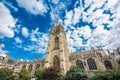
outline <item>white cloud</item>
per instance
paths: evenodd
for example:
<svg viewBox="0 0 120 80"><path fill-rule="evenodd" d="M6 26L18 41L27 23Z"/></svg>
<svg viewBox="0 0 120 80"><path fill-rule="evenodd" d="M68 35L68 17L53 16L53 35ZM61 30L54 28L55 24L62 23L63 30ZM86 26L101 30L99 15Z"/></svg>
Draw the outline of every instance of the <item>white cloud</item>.
<svg viewBox="0 0 120 80"><path fill-rule="evenodd" d="M14 38L17 43L22 43L22 41L19 37L15 37L17 38Z"/></svg>
<svg viewBox="0 0 120 80"><path fill-rule="evenodd" d="M1 49L5 47L5 45L0 43L0 49Z"/></svg>
<svg viewBox="0 0 120 80"><path fill-rule="evenodd" d="M37 41L37 33L40 33L38 32L39 28L36 28L34 31L33 29L30 35L31 42L32 41Z"/></svg>
<svg viewBox="0 0 120 80"><path fill-rule="evenodd" d="M52 21L56 21L56 20L60 19L63 14L63 13L65 10L66 7L68 7L66 6L70 4L70 1L66 1L62 2L59 0L55 0L58 1L53 4L55 5L50 4L50 8L51 12L50 11L50 16L52 20ZM53 2L53 1L52 0L52 2Z"/></svg>
<svg viewBox="0 0 120 80"><path fill-rule="evenodd" d="M65 26L65 31L67 32L67 36L69 47L73 51L77 51L75 47L79 48L80 47L84 47L88 49L90 47L96 47L101 46L105 49L110 49L120 47L119 41L120 37L120 22L119 24L120 18L120 1L118 0L112 1L114 0L100 0L102 1L96 0L85 0L85 4L84 8L83 6L76 7L72 10L71 10L67 12L66 10L66 14L64 22ZM90 29L90 26L87 24L83 26L77 27L77 28L74 26L72 25L77 25L75 24L80 23L80 19L82 19L83 22L88 23L92 23L92 28L94 29ZM88 39L86 43L84 44L80 43L84 40L83 39L79 37L82 36L86 39ZM109 10L112 14L111 16L109 13L105 14L104 13L103 14L104 10ZM107 24L107 26L105 26L111 30L106 29L104 25L102 24ZM86 8L88 8L88 9L85 13L84 10ZM113 21L110 20L110 18L113 18ZM75 43L77 42L78 44ZM88 7L89 5L89 8Z"/></svg>
<svg viewBox="0 0 120 80"><path fill-rule="evenodd" d="M68 12L67 11L65 17L66 19L64 21L65 26L68 26L72 24L73 11L72 10Z"/></svg>
<svg viewBox="0 0 120 80"><path fill-rule="evenodd" d="M67 29L67 34L66 32L67 37L68 45L71 52L73 52L77 51L75 47L80 48L80 47L85 45L82 44L83 39L82 41L81 35L82 37L83 35L84 39L87 39L91 37L92 30L91 32L90 26L86 25L88 26L84 26L79 28L80 27L76 28L72 28L74 26L71 26L72 29L72 32L71 29Z"/></svg>
<svg viewBox="0 0 120 80"><path fill-rule="evenodd" d="M59 3L59 0L52 0L52 3L57 4Z"/></svg>
<svg viewBox="0 0 120 80"><path fill-rule="evenodd" d="M79 33L79 34L85 38L86 39L90 38L91 36L91 32L92 32L90 28L90 26L86 25L86 26L79 28L78 27Z"/></svg>
<svg viewBox="0 0 120 80"><path fill-rule="evenodd" d="M53 21L59 19L60 17L59 13L60 14L59 8L51 7L51 11L50 14L51 18Z"/></svg>
<svg viewBox="0 0 120 80"><path fill-rule="evenodd" d="M115 23L113 28L110 32L108 37L107 38L107 42L109 43L111 43L103 48L108 49L109 48L110 49L114 49L118 47L120 47L120 41L119 43L120 37L120 25L119 21L117 22L118 21L114 21L117 23ZM119 20L120 20L120 19L119 18Z"/></svg>
<svg viewBox="0 0 120 80"><path fill-rule="evenodd" d="M15 29L14 27L14 32L18 34L20 33L20 31L21 25L16 25Z"/></svg>
<svg viewBox="0 0 120 80"><path fill-rule="evenodd" d="M14 32L13 28L15 27L16 21L12 16L10 12L5 6L4 4L0 2L0 38L6 37L10 38L14 37Z"/></svg>
<svg viewBox="0 0 120 80"><path fill-rule="evenodd" d="M45 53L46 52L46 48L48 43L48 35L44 33L39 32L39 28L34 29L36 30L32 30L32 32L31 32L29 37L28 37L30 41L31 41L33 42L28 44L27 43L26 41L27 46L26 44L24 47L25 52L26 51L31 51L37 53Z"/></svg>
<svg viewBox="0 0 120 80"><path fill-rule="evenodd" d="M2 50L5 46L4 44L0 44L0 56L6 57L5 56L7 55L5 53L8 51Z"/></svg>
<svg viewBox="0 0 120 80"><path fill-rule="evenodd" d="M28 29L26 27L22 27L22 34L24 37L28 37L29 33L28 34Z"/></svg>
<svg viewBox="0 0 120 80"><path fill-rule="evenodd" d="M74 11L75 13L74 14L72 22L73 20L73 24L74 24L78 23L81 17L80 18L82 11L83 13L83 8L81 7L77 7L79 8L75 8Z"/></svg>
<svg viewBox="0 0 120 80"><path fill-rule="evenodd" d="M44 12L45 14L48 10L47 6L44 2L44 0L16 0L19 6L23 8L27 11L33 13L31 14L38 15L39 14L44 15Z"/></svg>
<svg viewBox="0 0 120 80"><path fill-rule="evenodd" d="M85 45L89 47L90 45L90 47L103 46L108 44L107 39L110 33L108 30L104 30L104 27L102 26L97 27L94 31L93 30L92 37L87 41L89 42Z"/></svg>
<svg viewBox="0 0 120 80"><path fill-rule="evenodd" d="M5 0L3 0L3 3L11 8L15 11L18 11L18 9L9 2L8 2Z"/></svg>

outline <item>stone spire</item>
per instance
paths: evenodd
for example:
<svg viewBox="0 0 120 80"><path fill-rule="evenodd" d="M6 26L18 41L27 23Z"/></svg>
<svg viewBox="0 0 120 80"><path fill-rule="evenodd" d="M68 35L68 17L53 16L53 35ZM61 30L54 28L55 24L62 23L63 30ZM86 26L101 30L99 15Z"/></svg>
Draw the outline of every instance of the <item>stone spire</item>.
<svg viewBox="0 0 120 80"><path fill-rule="evenodd" d="M50 31L51 33L55 33L64 32L64 27L63 27L61 22L60 21L59 19L57 22Z"/></svg>

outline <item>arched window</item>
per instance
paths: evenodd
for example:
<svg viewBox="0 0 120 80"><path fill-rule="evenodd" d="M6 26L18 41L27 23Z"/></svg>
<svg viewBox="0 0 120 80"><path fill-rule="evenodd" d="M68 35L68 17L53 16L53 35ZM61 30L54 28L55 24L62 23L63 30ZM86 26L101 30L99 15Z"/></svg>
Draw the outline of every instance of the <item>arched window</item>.
<svg viewBox="0 0 120 80"><path fill-rule="evenodd" d="M112 69L112 65L110 61L106 60L105 62L104 60L104 64L106 68L107 69Z"/></svg>
<svg viewBox="0 0 120 80"><path fill-rule="evenodd" d="M24 65L23 64L22 69L26 69L26 65Z"/></svg>
<svg viewBox="0 0 120 80"><path fill-rule="evenodd" d="M82 61L81 60L77 60L76 62L76 66L77 66L82 69L84 69L84 66Z"/></svg>
<svg viewBox="0 0 120 80"><path fill-rule="evenodd" d="M4 64L5 60L5 57L3 57L2 61Z"/></svg>
<svg viewBox="0 0 120 80"><path fill-rule="evenodd" d="M88 59L87 62L90 70L96 70L97 68L96 64L94 60L95 59Z"/></svg>
<svg viewBox="0 0 120 80"><path fill-rule="evenodd" d="M37 64L36 66L36 70L40 68L40 64Z"/></svg>
<svg viewBox="0 0 120 80"><path fill-rule="evenodd" d="M60 61L58 57L56 56L54 56L53 66L54 64L54 66L58 66L59 68L60 64Z"/></svg>
<svg viewBox="0 0 120 80"><path fill-rule="evenodd" d="M57 36L54 41L55 42L54 45L54 49L59 49L59 38Z"/></svg>
<svg viewBox="0 0 120 80"><path fill-rule="evenodd" d="M28 71L31 72L32 70L33 65L29 65Z"/></svg>

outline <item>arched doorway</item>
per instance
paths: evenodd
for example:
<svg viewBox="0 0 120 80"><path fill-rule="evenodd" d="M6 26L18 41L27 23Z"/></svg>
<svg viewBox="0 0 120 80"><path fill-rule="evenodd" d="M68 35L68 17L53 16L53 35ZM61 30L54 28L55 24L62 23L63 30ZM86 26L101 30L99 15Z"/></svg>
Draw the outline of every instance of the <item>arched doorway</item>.
<svg viewBox="0 0 120 80"><path fill-rule="evenodd" d="M96 70L97 68L96 64L94 60L95 59L91 59L91 58L87 60L88 66L90 70Z"/></svg>
<svg viewBox="0 0 120 80"><path fill-rule="evenodd" d="M84 66L82 61L81 60L77 60L76 63L76 67L77 65L80 69L84 69Z"/></svg>
<svg viewBox="0 0 120 80"><path fill-rule="evenodd" d="M29 65L28 71L31 72L33 67L33 65Z"/></svg>
<svg viewBox="0 0 120 80"><path fill-rule="evenodd" d="M107 70L108 69L112 69L112 65L110 61L109 60L105 60L104 63L104 64Z"/></svg>
<svg viewBox="0 0 120 80"><path fill-rule="evenodd" d="M59 68L60 65L60 61L58 57L56 56L54 56L53 63L54 66L58 66Z"/></svg>

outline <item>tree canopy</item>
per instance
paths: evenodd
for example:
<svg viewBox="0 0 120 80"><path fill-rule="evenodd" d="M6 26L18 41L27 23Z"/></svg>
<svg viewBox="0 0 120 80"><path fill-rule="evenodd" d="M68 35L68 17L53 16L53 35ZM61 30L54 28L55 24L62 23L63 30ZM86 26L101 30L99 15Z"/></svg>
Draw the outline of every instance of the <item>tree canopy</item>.
<svg viewBox="0 0 120 80"><path fill-rule="evenodd" d="M4 68L5 69L0 69L0 80L5 80L9 79L12 75L13 74L13 70Z"/></svg>
<svg viewBox="0 0 120 80"><path fill-rule="evenodd" d="M117 72L113 70L108 70L103 72L99 72L93 73L95 74L88 79L90 80L119 80L120 78L120 74Z"/></svg>
<svg viewBox="0 0 120 80"><path fill-rule="evenodd" d="M34 72L36 73L34 74L37 79L38 80L44 80L44 75L43 77L45 70L42 68L38 69Z"/></svg>
<svg viewBox="0 0 120 80"><path fill-rule="evenodd" d="M68 72L67 72L65 76L65 80L86 80L87 79L87 75L85 71L80 69L80 68L76 66L72 66Z"/></svg>
<svg viewBox="0 0 120 80"><path fill-rule="evenodd" d="M57 80L62 77L61 73L61 69L59 67L55 66L51 66L51 67L45 69L44 75L44 79L47 80Z"/></svg>
<svg viewBox="0 0 120 80"><path fill-rule="evenodd" d="M22 72L19 73L19 79L26 80L30 79L31 76L30 75L29 71L28 71L24 69L20 71Z"/></svg>

